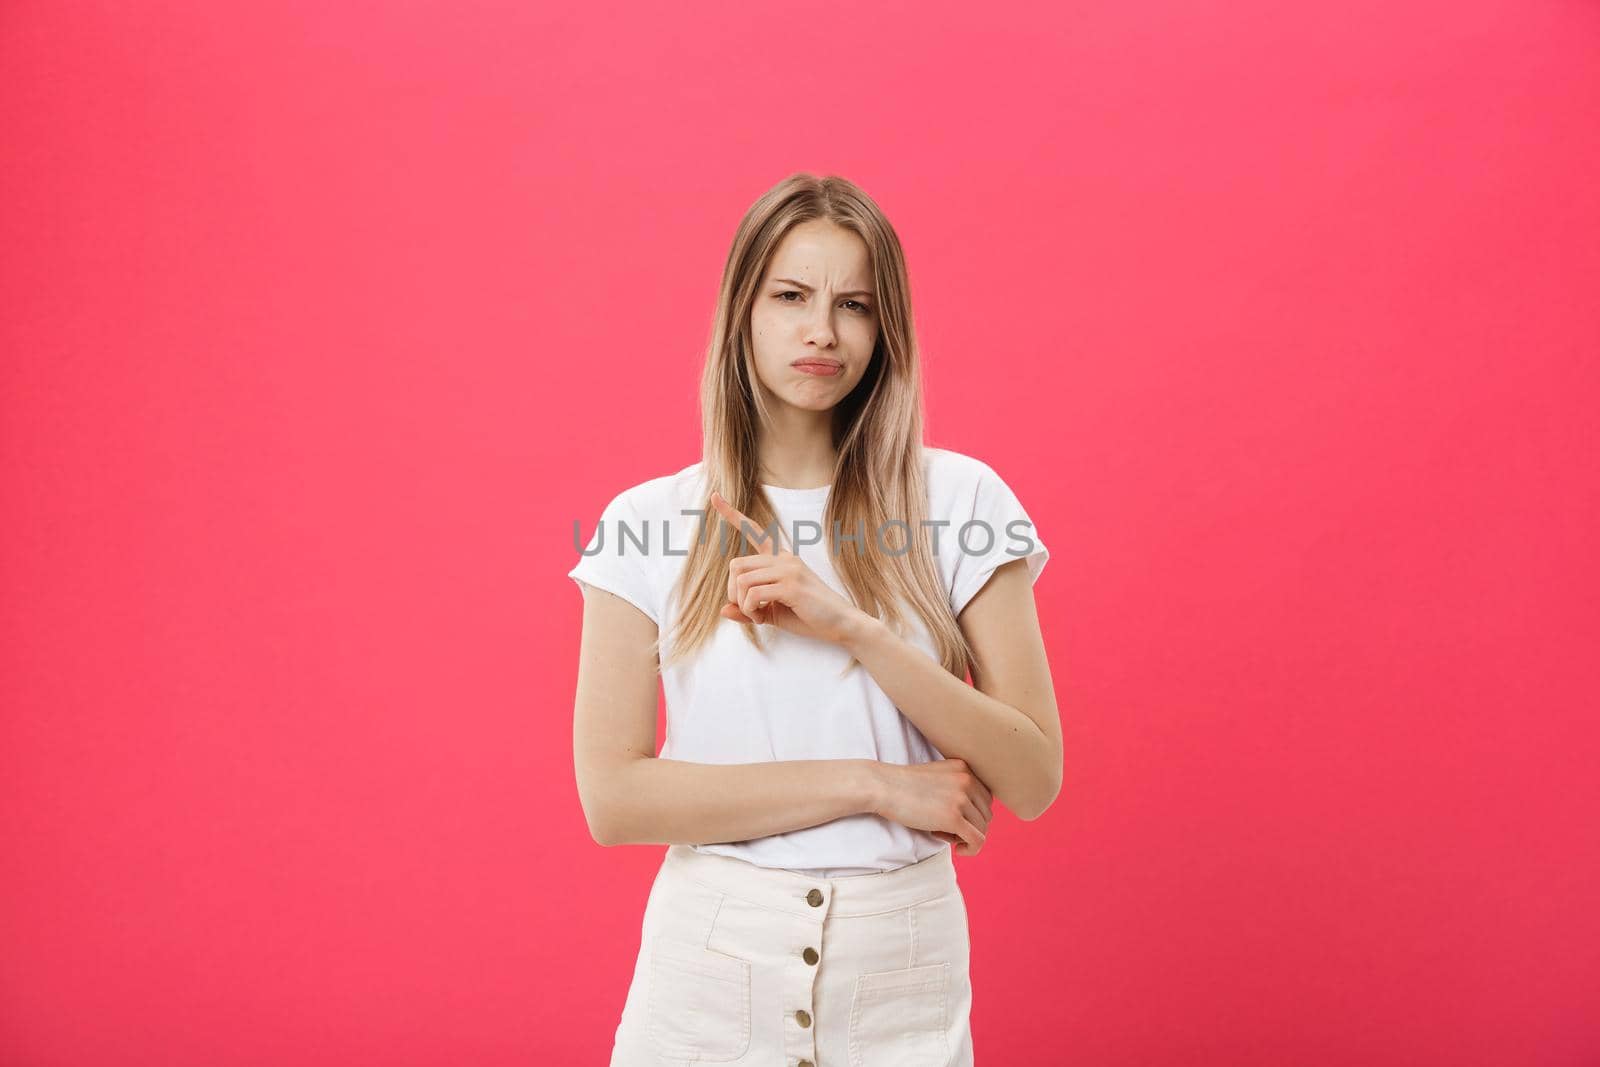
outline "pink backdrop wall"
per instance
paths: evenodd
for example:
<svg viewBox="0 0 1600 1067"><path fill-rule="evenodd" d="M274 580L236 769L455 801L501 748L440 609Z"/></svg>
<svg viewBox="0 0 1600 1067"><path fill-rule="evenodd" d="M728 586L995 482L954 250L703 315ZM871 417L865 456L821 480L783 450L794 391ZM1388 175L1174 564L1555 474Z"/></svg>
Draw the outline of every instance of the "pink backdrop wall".
<svg viewBox="0 0 1600 1067"><path fill-rule="evenodd" d="M695 383L720 268L738 215L791 170L847 174L880 200L906 242L927 377L931 441L984 457L1020 492L1054 557L1037 590L1065 723L1066 788L1038 823L998 814L986 850L957 866L971 909L978 1061L999 1065L1600 1064L1600 930L1595 411L1600 372L1600 9L1587 2L1371 2L1318 7L1233 3L548 8L517 3L7 4L0 18L0 538L0 1062L9 1066L604 1063L661 848L601 849L588 838L573 782L570 727L581 597L564 572L612 492L698 458Z"/></svg>

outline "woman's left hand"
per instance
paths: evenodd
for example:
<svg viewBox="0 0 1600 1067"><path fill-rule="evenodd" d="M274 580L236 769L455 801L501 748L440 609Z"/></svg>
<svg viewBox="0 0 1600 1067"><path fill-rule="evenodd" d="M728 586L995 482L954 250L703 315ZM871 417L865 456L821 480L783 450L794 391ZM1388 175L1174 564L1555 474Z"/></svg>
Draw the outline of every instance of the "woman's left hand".
<svg viewBox="0 0 1600 1067"><path fill-rule="evenodd" d="M737 621L768 625L796 634L842 644L855 634L871 617L826 584L796 554L783 548L775 538L767 538L764 543L753 535L762 530L718 493L711 493L711 506L758 551L755 555L734 557L730 562L727 603L721 610L721 616Z"/></svg>

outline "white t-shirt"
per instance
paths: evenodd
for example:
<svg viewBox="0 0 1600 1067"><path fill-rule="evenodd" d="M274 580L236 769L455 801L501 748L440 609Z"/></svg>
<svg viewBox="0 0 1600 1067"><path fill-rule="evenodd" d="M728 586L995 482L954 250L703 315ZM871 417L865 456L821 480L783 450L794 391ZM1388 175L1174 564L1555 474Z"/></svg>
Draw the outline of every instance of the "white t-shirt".
<svg viewBox="0 0 1600 1067"><path fill-rule="evenodd" d="M860 665L839 678L850 658L841 645L760 626L767 652L754 648L736 621L721 619L712 638L690 659L662 671L668 726L661 758L720 764L794 760L867 759L907 765L944 758ZM657 623L665 645L677 606L673 588L703 519L684 510L710 507L699 461L673 474L657 477L622 491L607 505L571 577L625 598ZM924 446L931 523L939 571L953 611L959 614L999 565L1026 557L1030 579L1036 582L1050 555L1016 495L988 464L955 451ZM810 827L744 841L695 845L696 850L826 878L894 869L929 857L950 843L873 814L857 814ZM764 486L785 544L828 585L850 600L829 554L821 517L831 486L803 489ZM932 658L938 658L924 626L913 617L910 639ZM901 527L885 532L890 544L904 535ZM874 531L868 530L866 552L874 552ZM722 522L713 510L703 520Z"/></svg>

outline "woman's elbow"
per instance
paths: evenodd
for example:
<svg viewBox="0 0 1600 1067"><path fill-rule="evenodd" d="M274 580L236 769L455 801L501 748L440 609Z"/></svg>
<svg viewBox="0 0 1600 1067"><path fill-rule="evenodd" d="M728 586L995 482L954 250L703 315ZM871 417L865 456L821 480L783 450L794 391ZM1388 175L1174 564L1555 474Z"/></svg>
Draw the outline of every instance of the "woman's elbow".
<svg viewBox="0 0 1600 1067"><path fill-rule="evenodd" d="M610 847L620 843L617 836L613 807L609 802L609 795L606 790L580 787L580 802L590 836L595 843L603 847Z"/></svg>
<svg viewBox="0 0 1600 1067"><path fill-rule="evenodd" d="M613 847L617 842L612 834L610 826L597 815L586 810L585 813L589 832L594 843L603 847Z"/></svg>
<svg viewBox="0 0 1600 1067"><path fill-rule="evenodd" d="M1052 792L1042 803L1037 802L1019 810L1014 809L1014 813L1023 821L1030 822L1034 821L1044 814L1053 803L1057 794Z"/></svg>
<svg viewBox="0 0 1600 1067"><path fill-rule="evenodd" d="M1051 807L1059 794L1063 782L1062 763L1060 757L1055 757L1047 768L1043 778L1043 784L1037 793L1027 801L1012 809L1019 819L1030 822L1035 820Z"/></svg>
<svg viewBox="0 0 1600 1067"><path fill-rule="evenodd" d="M628 817L625 807L629 791L635 787L630 778L631 768L647 757L630 757L621 761L580 766L578 777L580 801L591 838L603 848L632 843L621 825Z"/></svg>

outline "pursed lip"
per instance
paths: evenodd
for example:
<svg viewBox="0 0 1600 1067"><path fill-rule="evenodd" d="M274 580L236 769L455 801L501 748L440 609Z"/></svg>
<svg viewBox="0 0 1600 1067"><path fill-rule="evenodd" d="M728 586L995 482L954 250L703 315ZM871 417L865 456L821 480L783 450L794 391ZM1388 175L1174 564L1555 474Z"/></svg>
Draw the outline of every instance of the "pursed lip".
<svg viewBox="0 0 1600 1067"><path fill-rule="evenodd" d="M842 361L816 357L806 357L792 362L791 366L813 365L826 366L837 368L842 367Z"/></svg>

